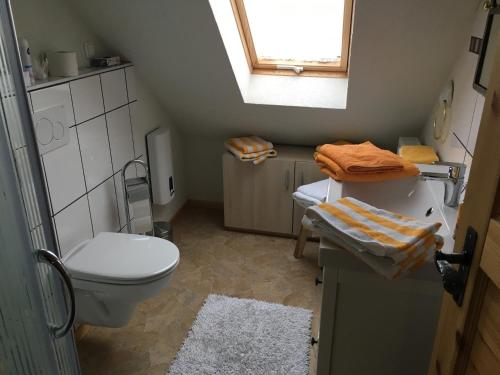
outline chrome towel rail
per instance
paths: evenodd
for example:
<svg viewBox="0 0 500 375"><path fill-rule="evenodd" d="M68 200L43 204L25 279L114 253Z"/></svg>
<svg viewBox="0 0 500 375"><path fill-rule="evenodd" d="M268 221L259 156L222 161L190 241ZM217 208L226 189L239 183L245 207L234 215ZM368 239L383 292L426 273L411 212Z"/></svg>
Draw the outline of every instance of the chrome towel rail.
<svg viewBox="0 0 500 375"><path fill-rule="evenodd" d="M63 324L59 326L55 325L51 325L50 327L54 337L59 338L65 336L69 332L73 325L75 320L76 305L75 302L75 296L70 277L60 259L52 252L48 250L44 249L39 249L36 253L38 262L44 262L50 265L55 268L62 279L68 291L70 298L70 308L69 313L66 320Z"/></svg>

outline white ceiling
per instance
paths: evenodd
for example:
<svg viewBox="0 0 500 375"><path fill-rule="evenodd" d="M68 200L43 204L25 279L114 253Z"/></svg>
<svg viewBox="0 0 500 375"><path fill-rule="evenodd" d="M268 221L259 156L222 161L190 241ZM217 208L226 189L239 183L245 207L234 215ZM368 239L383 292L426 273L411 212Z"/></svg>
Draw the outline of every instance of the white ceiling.
<svg viewBox="0 0 500 375"><path fill-rule="evenodd" d="M259 134L275 142L301 144L316 144L341 138L353 140L371 139L385 146L393 146L399 135L418 135L423 126L460 50L467 47L467 34L479 1L461 0L401 0L358 0L355 5L350 66L349 90L346 110L320 109L244 104L237 85L209 4L208 0L148 0L123 2L119 0L71 0L77 11L97 34L118 52L136 64L140 78L144 79L171 115L179 129L188 134L220 138L232 135Z"/></svg>

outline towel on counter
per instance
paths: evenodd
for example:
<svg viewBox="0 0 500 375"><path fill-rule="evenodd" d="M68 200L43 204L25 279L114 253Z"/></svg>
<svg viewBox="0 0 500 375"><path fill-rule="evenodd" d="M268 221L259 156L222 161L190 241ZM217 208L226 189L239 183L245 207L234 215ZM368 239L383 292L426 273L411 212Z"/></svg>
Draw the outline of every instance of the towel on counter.
<svg viewBox="0 0 500 375"><path fill-rule="evenodd" d="M361 259L379 273L390 279L398 278L407 274L421 266L443 245L443 238L435 233L440 229L441 223L429 223L420 221L371 206L353 198L341 198L334 203L323 203L306 209L306 225L311 229L342 247Z"/></svg>
<svg viewBox="0 0 500 375"><path fill-rule="evenodd" d="M311 197L302 193L298 191L297 191L292 194L293 198L300 207L306 208L311 206L318 205L324 202L313 197Z"/></svg>
<svg viewBox="0 0 500 375"><path fill-rule="evenodd" d="M256 165L261 163L269 157L277 157L277 151L273 149L273 144L257 136L249 136L251 137L230 138L225 142L225 146L231 153L242 161L250 161Z"/></svg>
<svg viewBox="0 0 500 375"><path fill-rule="evenodd" d="M324 180L318 181L313 183L300 186L297 191L293 193L293 198L301 207L306 208L313 205L317 205L322 203L326 201L329 183L329 178Z"/></svg>
<svg viewBox="0 0 500 375"><path fill-rule="evenodd" d="M361 144L349 145L337 145L327 144L317 147L317 151L314 156L315 160L320 166L320 170L334 179L338 181L347 181L366 182L390 180L405 177L418 175L419 171L416 166L397 155L387 150L380 149L370 142L365 142Z"/></svg>
<svg viewBox="0 0 500 375"><path fill-rule="evenodd" d="M398 154L406 160L413 163L426 164L431 164L440 160L436 153L433 147L429 146L421 145L405 145L400 147Z"/></svg>

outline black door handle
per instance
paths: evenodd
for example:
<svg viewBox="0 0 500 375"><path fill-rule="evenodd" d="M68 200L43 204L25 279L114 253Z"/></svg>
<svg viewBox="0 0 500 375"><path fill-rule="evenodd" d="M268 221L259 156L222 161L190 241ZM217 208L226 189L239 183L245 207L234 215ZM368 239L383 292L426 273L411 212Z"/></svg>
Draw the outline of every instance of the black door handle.
<svg viewBox="0 0 500 375"><path fill-rule="evenodd" d="M438 271L441 275L444 289L453 296L454 301L460 306L462 305L468 276L473 257L473 253L477 242L477 233L472 227L468 227L464 245L462 252L458 253L446 254L436 250L434 257L434 262ZM459 266L458 270L453 267L453 264L458 264Z"/></svg>

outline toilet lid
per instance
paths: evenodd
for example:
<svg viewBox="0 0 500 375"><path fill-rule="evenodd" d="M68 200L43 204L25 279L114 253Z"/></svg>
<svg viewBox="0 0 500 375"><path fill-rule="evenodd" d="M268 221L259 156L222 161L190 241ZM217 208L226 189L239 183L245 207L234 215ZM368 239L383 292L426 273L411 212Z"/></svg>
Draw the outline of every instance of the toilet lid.
<svg viewBox="0 0 500 375"><path fill-rule="evenodd" d="M148 236L102 232L93 239L80 244L63 257L62 261L73 278L83 280L117 284L144 283L163 277L175 269L179 261L179 251L173 243L163 239Z"/></svg>

